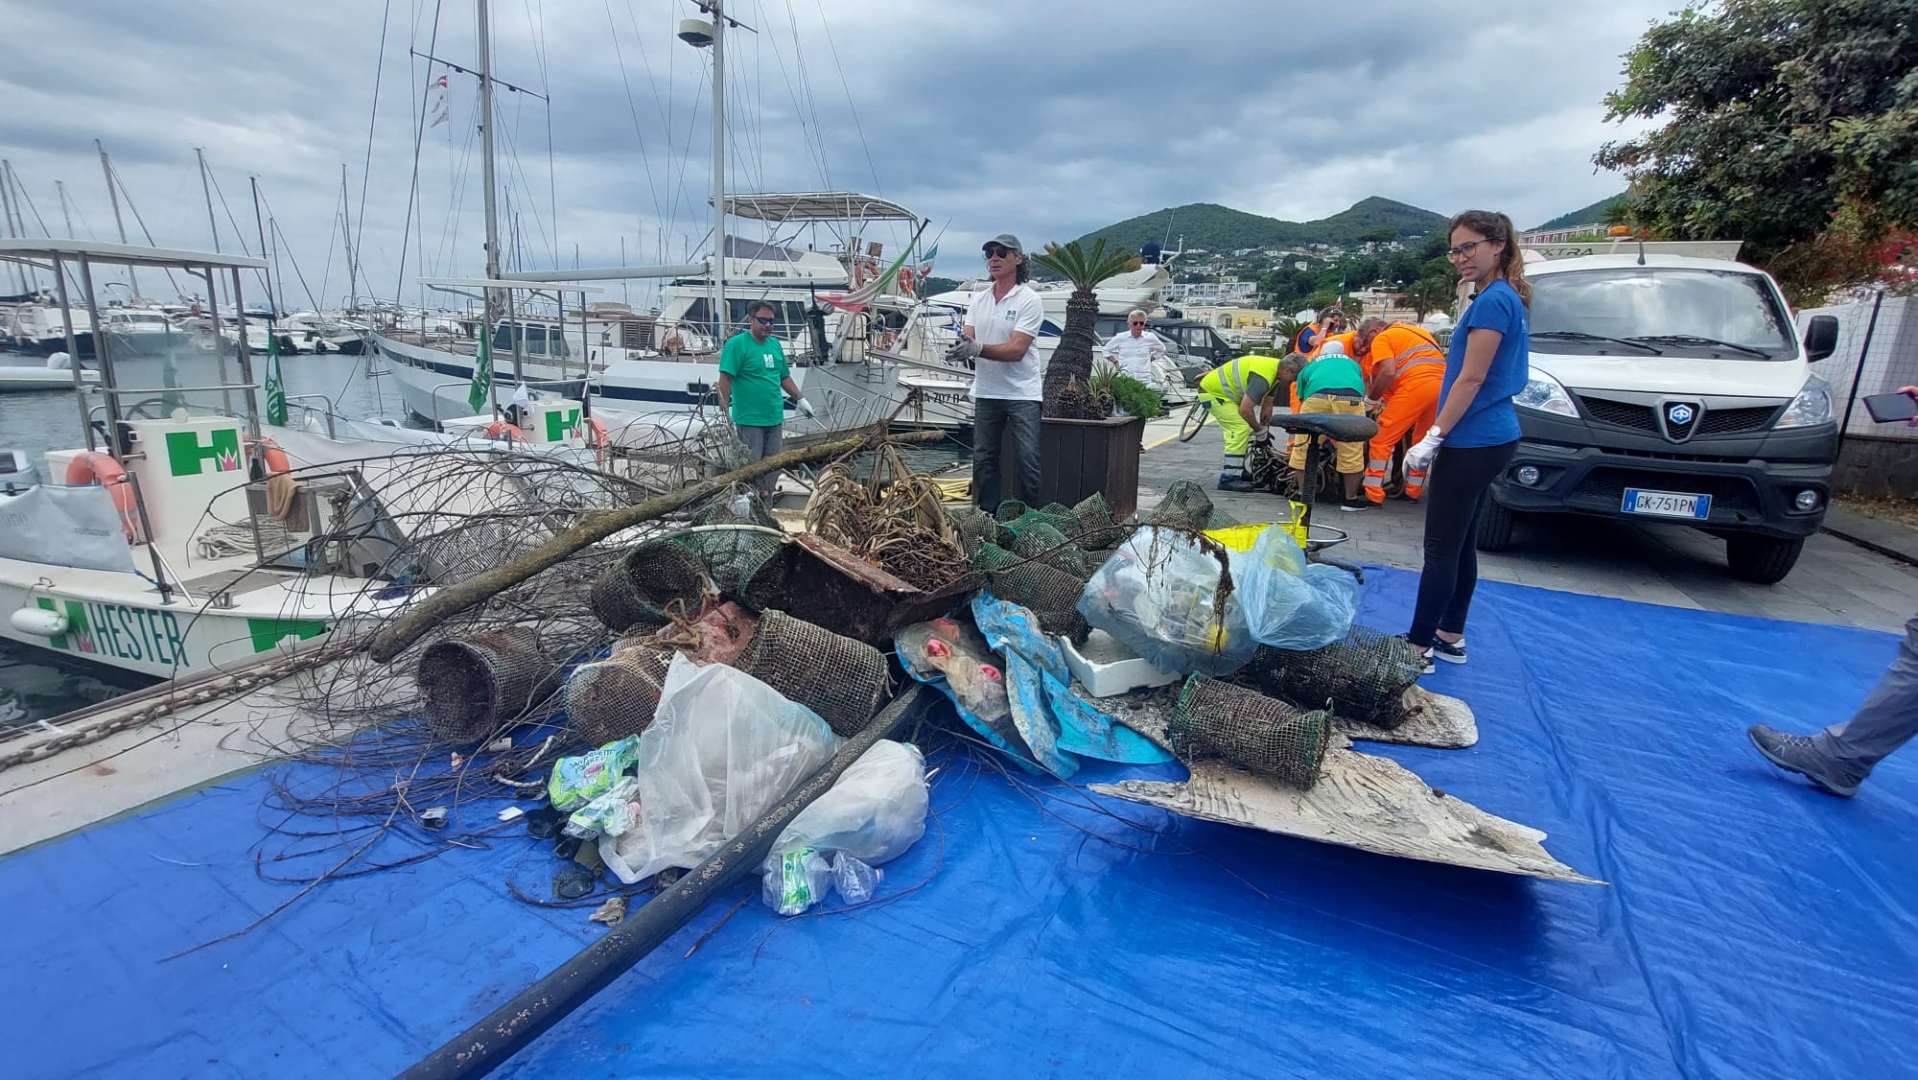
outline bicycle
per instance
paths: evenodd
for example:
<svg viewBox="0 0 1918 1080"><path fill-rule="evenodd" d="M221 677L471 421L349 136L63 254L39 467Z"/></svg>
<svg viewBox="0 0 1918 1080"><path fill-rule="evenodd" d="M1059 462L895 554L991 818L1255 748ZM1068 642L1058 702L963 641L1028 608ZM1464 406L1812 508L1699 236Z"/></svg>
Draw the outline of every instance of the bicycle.
<svg viewBox="0 0 1918 1080"><path fill-rule="evenodd" d="M1181 442L1189 442L1195 437L1206 422L1210 415L1209 399L1201 394L1191 402L1182 421L1178 437Z"/></svg>

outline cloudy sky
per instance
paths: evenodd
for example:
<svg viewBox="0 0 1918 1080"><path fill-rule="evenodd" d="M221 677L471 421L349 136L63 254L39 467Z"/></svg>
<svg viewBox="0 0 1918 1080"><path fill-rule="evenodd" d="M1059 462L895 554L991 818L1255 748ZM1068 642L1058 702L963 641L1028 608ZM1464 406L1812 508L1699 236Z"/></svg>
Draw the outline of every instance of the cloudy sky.
<svg viewBox="0 0 1918 1080"><path fill-rule="evenodd" d="M730 0L729 11L755 28L728 38L729 186L735 190L857 189L902 201L944 231L939 273L974 274L978 242L1005 229L1036 245L1167 206L1206 201L1290 219L1320 218L1375 193L1445 213L1472 206L1506 209L1524 227L1621 189L1621 179L1593 171L1592 151L1622 130L1603 122L1602 94L1618 85L1622 53L1677 0L1501 6L1426 0L1335 4L1042 0ZM412 49L471 67L476 57L475 0L195 0L0 0L0 24L17 45L0 71L0 148L27 190L29 231L67 232L54 182L65 181L75 234L111 240L115 226L93 140L101 139L156 243L206 249L211 240L194 148L203 147L221 193L214 198L222 245L258 247L247 178L255 175L281 231L289 306L343 297L341 164L366 284L382 296L427 274L478 274L483 236L475 80L408 55ZM710 226L710 58L673 37L689 0L492 0L495 75L552 100L501 91L497 104L501 187L518 216L524 268L602 264L655 261L662 243L673 262L705 243ZM449 73L445 123L427 126L418 157L418 204L406 229L420 117L439 108L429 80Z"/></svg>

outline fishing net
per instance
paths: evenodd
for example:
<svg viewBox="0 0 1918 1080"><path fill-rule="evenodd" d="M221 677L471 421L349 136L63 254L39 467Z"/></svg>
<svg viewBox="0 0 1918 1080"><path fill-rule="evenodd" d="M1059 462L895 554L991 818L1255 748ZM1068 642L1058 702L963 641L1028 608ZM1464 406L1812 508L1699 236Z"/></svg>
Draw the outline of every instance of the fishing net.
<svg viewBox="0 0 1918 1080"><path fill-rule="evenodd" d="M1012 521L1027 511L1029 507L1023 501L1016 499L1004 499L993 514L997 521L1004 523Z"/></svg>
<svg viewBox="0 0 1918 1080"><path fill-rule="evenodd" d="M1179 480L1171 484L1158 504L1141 519L1143 524L1166 526L1195 531L1233 526L1241 523L1236 518L1215 506L1203 488L1195 482L1188 480Z"/></svg>
<svg viewBox="0 0 1918 1080"><path fill-rule="evenodd" d="M774 609L762 612L756 634L740 654L736 666L762 680L790 700L812 709L839 735L849 737L863 730L874 716L890 686L886 657L874 647Z"/></svg>
<svg viewBox="0 0 1918 1080"><path fill-rule="evenodd" d="M1122 531L1115 528L1116 521L1102 493L1094 492L1072 507L1071 511L1079 526L1079 535L1083 546L1090 550L1106 550L1116 546L1123 537Z"/></svg>
<svg viewBox="0 0 1918 1080"><path fill-rule="evenodd" d="M674 534L668 539L694 553L721 594L735 597L770 562L778 559L786 543L784 535L757 525L727 523L706 526Z"/></svg>
<svg viewBox="0 0 1918 1080"><path fill-rule="evenodd" d="M1058 529L1043 523L1034 523L1016 533L1009 550L1022 558L1033 558L1080 578L1087 578L1096 567L1079 547L1069 541Z"/></svg>
<svg viewBox="0 0 1918 1080"><path fill-rule="evenodd" d="M1331 725L1330 712L1301 710L1252 690L1196 673L1186 681L1172 714L1168 732L1174 755L1187 764L1208 759L1222 759L1246 771L1306 790L1317 781L1324 762Z"/></svg>
<svg viewBox="0 0 1918 1080"><path fill-rule="evenodd" d="M608 659L581 665L572 674L567 684L566 705L570 727L588 744L597 746L640 733L651 723L658 707L661 691L673 654L670 650L638 646L618 651Z"/></svg>
<svg viewBox="0 0 1918 1080"><path fill-rule="evenodd" d="M692 524L699 525L738 524L778 528L778 523L765 504L757 489L749 484L735 484L716 495L701 509L692 515Z"/></svg>
<svg viewBox="0 0 1918 1080"><path fill-rule="evenodd" d="M1078 519L1070 510L1059 504L1053 504L1045 509L1028 510L1011 520L1004 522L1002 527L1014 536L1034 528L1043 527L1056 531L1066 538L1075 538L1083 531Z"/></svg>
<svg viewBox="0 0 1918 1080"><path fill-rule="evenodd" d="M947 509L947 516L956 534L962 550L970 557L982 543L1002 543L1010 540L992 516L975 507L963 506Z"/></svg>
<svg viewBox="0 0 1918 1080"><path fill-rule="evenodd" d="M562 664L542 650L538 634L530 627L516 626L435 642L422 652L415 672L428 725L438 740L451 743L470 743L490 736L512 721L522 719L547 702L557 688Z"/></svg>
<svg viewBox="0 0 1918 1080"><path fill-rule="evenodd" d="M647 541L633 548L625 557L603 570L593 582L589 602L595 615L610 629L620 633L637 626L659 626L669 621L669 612L685 617L695 616L703 603L708 586L706 571L699 557L687 547L667 539Z"/></svg>
<svg viewBox="0 0 1918 1080"><path fill-rule="evenodd" d="M973 567L983 575L987 586L996 597L1028 608L1038 617L1042 629L1051 634L1063 634L1075 641L1083 641L1090 629L1076 608L1086 580L1042 562L1030 561L994 544L982 544L973 558Z"/></svg>
<svg viewBox="0 0 1918 1080"><path fill-rule="evenodd" d="M1307 707L1329 706L1336 715L1389 730L1398 728L1408 717L1403 701L1406 690L1415 684L1424 667L1418 650L1403 638L1356 626L1345 639L1312 651L1291 651L1261 647L1235 681Z"/></svg>

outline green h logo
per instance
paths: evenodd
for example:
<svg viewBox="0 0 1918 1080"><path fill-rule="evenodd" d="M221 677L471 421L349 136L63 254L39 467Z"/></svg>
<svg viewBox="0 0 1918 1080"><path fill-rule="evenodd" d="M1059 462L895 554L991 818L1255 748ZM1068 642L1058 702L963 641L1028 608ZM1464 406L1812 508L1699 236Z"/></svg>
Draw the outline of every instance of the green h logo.
<svg viewBox="0 0 1918 1080"><path fill-rule="evenodd" d="M91 654L95 649L85 608L81 603L71 600L64 600L58 608L52 599L47 597L36 597L37 608L48 611L58 611L64 609L68 624L66 632L49 638L48 642L51 647L62 650L73 650Z"/></svg>
<svg viewBox="0 0 1918 1080"><path fill-rule="evenodd" d="M165 444L171 477L199 475L210 467L213 472L238 471L241 466L238 428L222 428L205 432L207 443L201 443L201 433L193 431L166 432Z"/></svg>
<svg viewBox="0 0 1918 1080"><path fill-rule="evenodd" d="M579 426L581 411L579 407L571 407L566 409L548 411L545 415L545 434L547 442L560 442L574 434Z"/></svg>

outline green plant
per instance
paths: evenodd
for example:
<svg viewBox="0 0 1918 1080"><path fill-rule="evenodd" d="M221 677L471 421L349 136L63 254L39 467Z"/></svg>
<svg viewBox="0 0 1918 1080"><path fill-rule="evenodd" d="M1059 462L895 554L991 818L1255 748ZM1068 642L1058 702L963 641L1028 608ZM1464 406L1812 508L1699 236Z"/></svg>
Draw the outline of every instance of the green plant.
<svg viewBox="0 0 1918 1080"><path fill-rule="evenodd" d="M1289 349L1297 339L1299 334L1308 324L1302 320L1287 316L1273 319L1272 325L1274 342Z"/></svg>
<svg viewBox="0 0 1918 1080"><path fill-rule="evenodd" d="M1128 374L1114 372L1108 390L1115 405L1129 415L1149 419L1165 415L1164 394Z"/></svg>
<svg viewBox="0 0 1918 1080"><path fill-rule="evenodd" d="M1096 420L1109 414L1109 409L1099 411L1089 395L1094 353L1098 344L1094 329L1099 307L1094 289L1100 281L1140 266L1139 257L1121 249L1109 250L1105 241L1100 239L1087 251L1077 241L1063 245L1047 243L1044 253L1034 257L1034 262L1057 273L1072 282L1074 289L1068 300L1066 323L1059 343L1048 362L1043 389L1046 417Z"/></svg>

